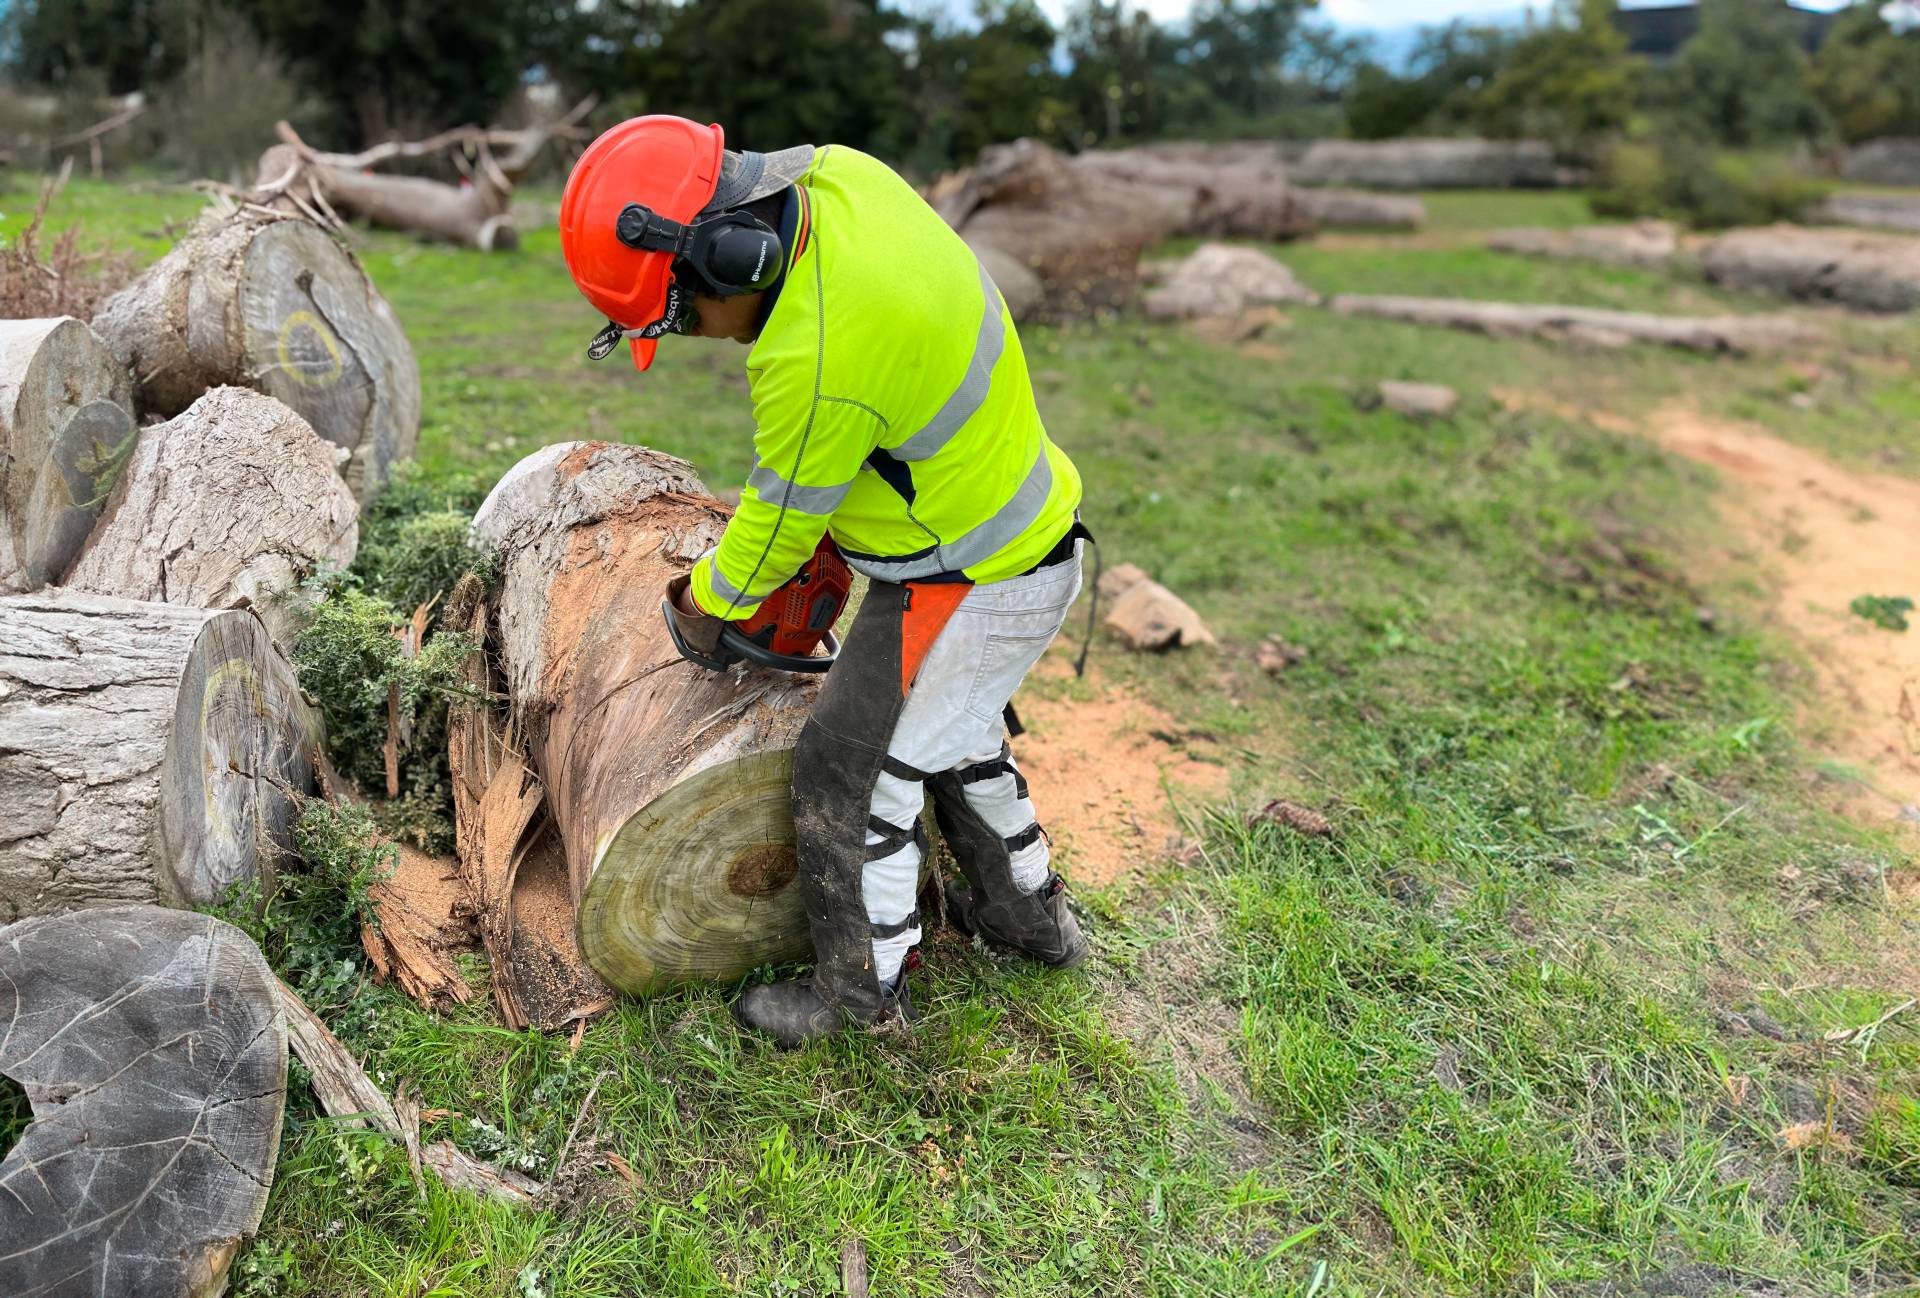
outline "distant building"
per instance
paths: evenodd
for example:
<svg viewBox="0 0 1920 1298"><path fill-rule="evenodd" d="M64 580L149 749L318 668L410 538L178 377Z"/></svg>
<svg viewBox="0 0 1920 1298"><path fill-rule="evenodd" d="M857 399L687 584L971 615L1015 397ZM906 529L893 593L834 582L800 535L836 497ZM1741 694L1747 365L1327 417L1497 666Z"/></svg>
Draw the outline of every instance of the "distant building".
<svg viewBox="0 0 1920 1298"><path fill-rule="evenodd" d="M1627 37L1630 52L1644 57L1656 65L1668 63L1697 31L1699 23L1699 5L1692 3L1617 8L1615 22ZM1802 8L1784 0L1783 5L1795 18L1802 46L1810 53L1816 51L1824 40L1835 14Z"/></svg>

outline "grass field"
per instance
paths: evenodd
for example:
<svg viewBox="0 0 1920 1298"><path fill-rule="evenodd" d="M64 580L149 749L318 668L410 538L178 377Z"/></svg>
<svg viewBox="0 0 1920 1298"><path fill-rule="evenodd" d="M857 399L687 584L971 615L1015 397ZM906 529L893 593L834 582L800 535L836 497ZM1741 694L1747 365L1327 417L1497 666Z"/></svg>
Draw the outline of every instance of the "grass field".
<svg viewBox="0 0 1920 1298"><path fill-rule="evenodd" d="M1920 989L1911 843L1841 818L1798 720L1813 710L1799 647L1763 629L1764 572L1715 560L1717 479L1631 435L1504 406L1491 389L1529 390L1633 420L1677 397L1882 470L1918 475L1913 326L1841 326L1816 378L1775 359L1709 361L1645 350L1599 355L1296 310L1256 346L1234 347L1133 320L1023 332L1044 415L1086 476L1088 518L1108 562L1136 561L1188 597L1222 637L1221 652L1142 660L1096 642L1096 679L1139 685L1231 768L1232 800L1193 812L1205 851L1188 867L1155 861L1129 886L1082 892L1098 956L1085 974L1048 977L936 936L915 989L927 1017L912 1035L850 1037L786 1056L742 1035L719 988L621 1004L570 1042L494 1027L483 998L457 1016L432 1016L343 966L327 1016L382 1081L445 1113L427 1131L546 1178L577 1117L586 1149L624 1158L631 1180L576 1156L553 1208L528 1215L412 1184L401 1151L320 1117L296 1086L267 1221L235 1272L238 1295L424 1295L839 1294L841 1241L862 1241L879 1295L1870 1294L1910 1289L1920 1272L1920 1011L1846 1039ZM507 257L366 237L362 255L409 331L426 384L417 484L461 506L537 445L584 436L645 443L691 458L714 487L738 483L750 464L742 351L671 339L648 376L582 354L597 321L573 292L548 229ZM1766 305L1643 274L1546 265L1454 244L1358 240L1283 254L1316 287L1733 311ZM76 185L69 200L95 238L129 238L192 209L191 198ZM1583 218L1569 194L1436 198L1436 230ZM1466 396L1455 419L1421 426L1355 401L1383 377L1451 382ZM1326 809L1337 831L1324 841L1242 821L1241 809L1274 795ZM1276 680L1254 666L1252 646L1273 632L1308 651Z"/></svg>

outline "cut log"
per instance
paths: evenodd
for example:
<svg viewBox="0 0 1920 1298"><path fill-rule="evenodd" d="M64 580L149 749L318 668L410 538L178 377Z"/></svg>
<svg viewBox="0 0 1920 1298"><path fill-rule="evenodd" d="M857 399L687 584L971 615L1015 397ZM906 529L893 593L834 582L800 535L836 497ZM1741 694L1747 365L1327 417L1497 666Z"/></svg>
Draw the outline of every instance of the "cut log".
<svg viewBox="0 0 1920 1298"><path fill-rule="evenodd" d="M1735 230L1708 241L1700 251L1701 268L1710 280L1725 286L1780 296L1830 302L1870 311L1904 311L1920 306L1920 239L1900 234L1780 226Z"/></svg>
<svg viewBox="0 0 1920 1298"><path fill-rule="evenodd" d="M299 621L294 596L302 580L324 565L345 569L356 552L358 508L351 492L334 470L341 453L284 404L246 388L215 388L174 419L145 430L96 527L63 584L98 594L215 609L253 607L278 645L288 645Z"/></svg>
<svg viewBox="0 0 1920 1298"><path fill-rule="evenodd" d="M578 949L599 975L620 990L639 994L689 980L735 980L759 965L802 958L811 947L797 890L790 794L791 749L818 687L818 680L774 672L709 672L684 661L671 645L660 612L661 590L719 540L727 515L683 462L641 447L575 442L546 448L515 467L482 505L473 524L477 542L500 553L502 580L492 636L517 726L543 787L577 913ZM521 867L515 894L525 890L529 861Z"/></svg>
<svg viewBox="0 0 1920 1298"><path fill-rule="evenodd" d="M195 907L219 901L236 885L257 879L267 890L278 853L287 849L297 797L311 788L320 725L258 618L249 611L216 611L53 591L0 598L0 801L8 810L0 835L0 920L133 900Z"/></svg>
<svg viewBox="0 0 1920 1298"><path fill-rule="evenodd" d="M1388 140L1321 140L1313 143L1290 171L1296 183L1396 190L1467 188L1536 188L1556 186L1567 179L1556 165L1550 145L1540 141L1436 138L1412 138Z"/></svg>
<svg viewBox="0 0 1920 1298"><path fill-rule="evenodd" d="M1301 283L1285 265L1257 249L1209 242L1182 259L1150 264L1146 273L1160 283L1143 298L1144 314L1153 319L1182 319L1232 315L1252 307L1288 304L1317 304L1321 298Z"/></svg>
<svg viewBox="0 0 1920 1298"><path fill-rule="evenodd" d="M1448 327L1503 337L1532 336L1554 341L1615 347L1637 342L1650 342L1710 354L1747 352L1783 347L1807 340L1813 331L1797 320L1778 316L1673 317L1581 307L1392 296L1341 295L1328 304L1337 314L1376 317L1418 324Z"/></svg>
<svg viewBox="0 0 1920 1298"><path fill-rule="evenodd" d="M129 374L83 322L61 316L53 319L0 321L0 594L29 591L57 580L75 556L98 515L112 480L112 469L128 451L135 436Z"/></svg>
<svg viewBox="0 0 1920 1298"><path fill-rule="evenodd" d="M34 1117L0 1168L0 1293L25 1296L138 1295L142 1298L201 1298L224 1291L227 1267L264 1214L280 1139L287 1069L287 1044L273 974L244 933L208 916L141 905L23 921L0 936L0 1071L23 1085Z"/></svg>
<svg viewBox="0 0 1920 1298"><path fill-rule="evenodd" d="M93 325L120 361L132 369L140 414L170 418L185 410L211 388L227 384L254 388L287 404L324 439L351 452L343 474L363 504L383 485L392 463L411 455L419 430L420 376L412 351L396 318L352 254L308 221L264 216L250 209L224 216L211 211L158 263L103 306Z"/></svg>
<svg viewBox="0 0 1920 1298"><path fill-rule="evenodd" d="M1563 229L1527 227L1496 231L1487 238L1487 248L1497 251L1656 270L1670 270L1686 250L1678 226L1668 221L1648 220L1618 225L1596 225Z"/></svg>

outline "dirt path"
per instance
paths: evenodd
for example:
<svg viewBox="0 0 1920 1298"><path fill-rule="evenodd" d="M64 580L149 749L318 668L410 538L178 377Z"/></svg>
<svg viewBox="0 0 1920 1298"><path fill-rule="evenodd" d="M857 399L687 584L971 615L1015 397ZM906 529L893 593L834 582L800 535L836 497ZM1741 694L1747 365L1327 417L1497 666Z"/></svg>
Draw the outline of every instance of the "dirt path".
<svg viewBox="0 0 1920 1298"><path fill-rule="evenodd" d="M1668 451L1714 467L1727 484L1718 508L1737 534L1731 549L1762 564L1773 598L1771 616L1805 647L1816 672L1816 690L1828 706L1810 728L1837 759L1861 773L1866 783L1844 802L1848 811L1876 823L1920 817L1920 614L1906 633L1884 630L1849 610L1857 595L1906 596L1920 602L1920 481L1840 468L1815 451L1746 425L1710 419L1679 403L1663 406L1643 425L1603 411L1573 409L1540 394L1500 391L1494 397L1507 407L1545 409L1612 431L1646 434Z"/></svg>
<svg viewBox="0 0 1920 1298"><path fill-rule="evenodd" d="M1731 488L1723 498L1722 511L1742 532L1774 578L1774 614L1806 647L1815 666L1820 693L1835 706L1821 721L1838 758L1861 770L1871 787L1860 809L1875 819L1896 817L1905 808L1920 807L1920 618L1908 632L1889 632L1849 610L1857 595L1920 597L1920 481L1839 468L1817 452L1747 426L1711 420L1679 405L1656 410L1647 430L1664 449L1716 467Z"/></svg>

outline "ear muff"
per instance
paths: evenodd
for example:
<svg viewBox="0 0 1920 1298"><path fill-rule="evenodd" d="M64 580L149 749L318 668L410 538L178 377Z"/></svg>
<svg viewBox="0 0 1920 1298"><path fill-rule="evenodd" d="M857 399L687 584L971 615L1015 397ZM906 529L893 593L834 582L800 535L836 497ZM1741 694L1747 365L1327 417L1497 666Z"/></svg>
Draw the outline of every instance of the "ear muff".
<svg viewBox="0 0 1920 1298"><path fill-rule="evenodd" d="M617 234L622 243L639 250L668 252L677 264L690 269L703 286L721 298L763 291L777 282L783 270L784 251L780 238L770 227L745 212L724 212L683 224L662 217L640 204L630 202L618 217Z"/></svg>

